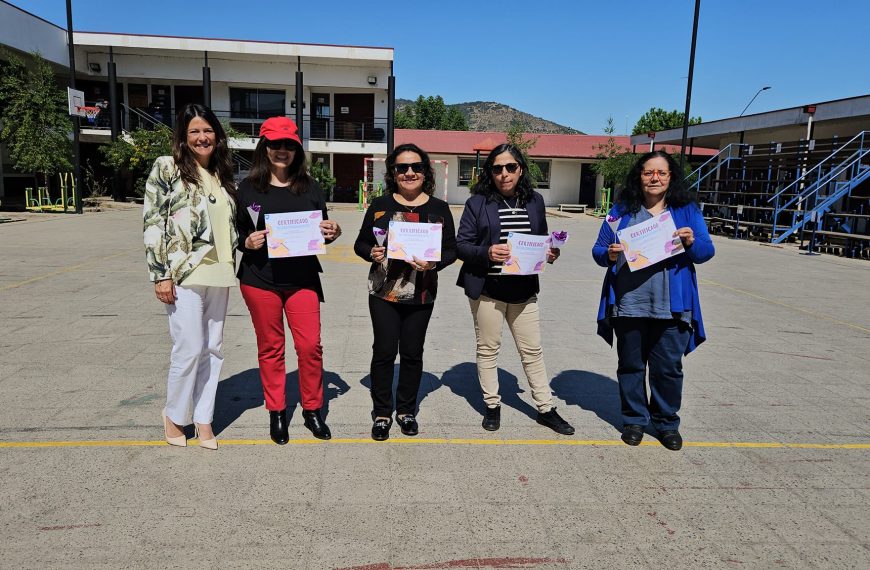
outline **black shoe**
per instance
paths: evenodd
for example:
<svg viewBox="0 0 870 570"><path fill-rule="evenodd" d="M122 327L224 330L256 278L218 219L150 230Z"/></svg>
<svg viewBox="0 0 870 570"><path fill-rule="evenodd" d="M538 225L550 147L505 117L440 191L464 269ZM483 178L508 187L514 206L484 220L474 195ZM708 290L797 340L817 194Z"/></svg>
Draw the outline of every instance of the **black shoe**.
<svg viewBox="0 0 870 570"><path fill-rule="evenodd" d="M634 446L639 445L643 438L644 434L644 427L636 424L626 424L623 429L621 438L627 445Z"/></svg>
<svg viewBox="0 0 870 570"><path fill-rule="evenodd" d="M681 449L683 445L683 439L677 430L667 430L659 432L659 435L661 444L668 449L673 451L677 451Z"/></svg>
<svg viewBox="0 0 870 570"><path fill-rule="evenodd" d="M405 414L400 417L397 413L396 420L400 427L402 433L407 436L416 436L419 432L419 426L413 414Z"/></svg>
<svg viewBox="0 0 870 570"><path fill-rule="evenodd" d="M309 429L316 438L326 440L331 439L331 432L321 417L319 408L314 410L303 410L302 414L304 419L304 426Z"/></svg>
<svg viewBox="0 0 870 570"><path fill-rule="evenodd" d="M539 412L537 416L537 422L540 424L550 428L556 432L563 435L573 435L575 432L574 428L569 424L556 412L556 408L552 408L552 409L544 413Z"/></svg>
<svg viewBox="0 0 870 570"><path fill-rule="evenodd" d="M497 431L500 427L500 405L493 407L487 407L485 413L482 423L482 427L486 430L491 431Z"/></svg>
<svg viewBox="0 0 870 570"><path fill-rule="evenodd" d="M379 418L374 421L371 433L372 438L376 441L383 441L389 439L389 431L392 424L392 419L383 419Z"/></svg>
<svg viewBox="0 0 870 570"><path fill-rule="evenodd" d="M283 445L289 441L288 426L286 411L286 409L279 411L270 411L270 434L271 438L276 444Z"/></svg>

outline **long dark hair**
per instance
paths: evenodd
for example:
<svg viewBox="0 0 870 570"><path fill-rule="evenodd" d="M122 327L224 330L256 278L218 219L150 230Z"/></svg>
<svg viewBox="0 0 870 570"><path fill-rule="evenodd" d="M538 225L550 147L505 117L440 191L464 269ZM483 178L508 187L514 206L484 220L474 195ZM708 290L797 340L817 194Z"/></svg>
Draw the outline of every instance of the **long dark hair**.
<svg viewBox="0 0 870 570"><path fill-rule="evenodd" d="M226 134L220 122L211 109L200 104L191 103L184 106L179 113L175 125L172 148L173 158L182 180L188 186L196 186L201 183L195 158L187 143L187 133L189 125L193 118L198 117L208 123L215 133L215 148L210 157L207 169L211 174L217 174L221 184L231 195L235 195L235 185L231 155Z"/></svg>
<svg viewBox="0 0 870 570"><path fill-rule="evenodd" d="M478 181L471 189L472 194L482 194L490 201L498 200L501 196L494 182L491 169L497 156L506 152L510 153L523 171L518 181L515 190L519 205L525 205L531 200L534 192L528 170L528 165L522 153L516 146L509 144L501 144L493 149L486 158Z"/></svg>
<svg viewBox="0 0 870 570"><path fill-rule="evenodd" d="M431 196L435 190L435 178L430 158L427 153L414 144L408 143L397 146L387 157L385 163L386 171L384 175L384 180L387 191L391 193L398 193L398 186L395 175L395 170L396 160L399 155L405 152L412 152L419 155L424 165L424 179L422 191Z"/></svg>
<svg viewBox="0 0 870 570"><path fill-rule="evenodd" d="M267 141L266 137L261 137L254 151L251 169L246 179L251 183L255 190L265 193L269 191L271 179L271 164L267 151ZM289 167L290 191L295 194L300 194L309 190L313 181L308 171L305 151L301 145L290 139L285 139L294 146L295 150L294 158Z"/></svg>
<svg viewBox="0 0 870 570"><path fill-rule="evenodd" d="M644 203L643 187L641 181L641 174L647 161L655 158L662 158L666 160L671 174L668 188L665 194L665 203L670 207L680 207L696 201L689 188L682 171L673 157L666 152L660 150L647 153L639 157L627 176L624 188L620 191L615 202L628 212L634 213L638 212Z"/></svg>

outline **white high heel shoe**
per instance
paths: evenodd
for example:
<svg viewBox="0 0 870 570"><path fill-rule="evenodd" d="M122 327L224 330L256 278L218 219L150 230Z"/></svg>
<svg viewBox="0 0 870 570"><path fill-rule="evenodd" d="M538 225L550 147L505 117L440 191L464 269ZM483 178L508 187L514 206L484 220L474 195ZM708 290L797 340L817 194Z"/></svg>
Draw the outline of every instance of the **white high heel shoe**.
<svg viewBox="0 0 870 570"><path fill-rule="evenodd" d="M162 410L161 413L163 421L164 433L165 439L168 444L173 446L186 447L187 445L187 440L184 434L174 437L169 437L168 432L167 425L170 421L166 415L164 410Z"/></svg>
<svg viewBox="0 0 870 570"><path fill-rule="evenodd" d="M214 450L218 450L218 445L217 438L213 437L207 440L204 440L199 437L198 426L194 423L196 436L199 441L199 446L205 449Z"/></svg>

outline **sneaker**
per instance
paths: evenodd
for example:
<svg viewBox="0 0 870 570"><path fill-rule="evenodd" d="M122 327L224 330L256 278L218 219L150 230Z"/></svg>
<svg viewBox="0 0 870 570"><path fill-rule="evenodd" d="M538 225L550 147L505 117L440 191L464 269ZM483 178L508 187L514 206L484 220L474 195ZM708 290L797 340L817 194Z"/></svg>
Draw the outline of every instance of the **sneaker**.
<svg viewBox="0 0 870 570"><path fill-rule="evenodd" d="M537 422L540 424L550 428L556 432L563 435L573 435L575 432L574 428L569 424L556 412L556 408L552 408L550 411L543 413L539 412L537 416Z"/></svg>
<svg viewBox="0 0 870 570"><path fill-rule="evenodd" d="M387 419L379 418L374 421L371 433L372 439L379 441L383 441L389 439L389 431L392 424L392 419Z"/></svg>
<svg viewBox="0 0 870 570"><path fill-rule="evenodd" d="M486 430L491 431L497 431L500 427L500 406L493 407L487 407L485 413L482 423L482 427Z"/></svg>
<svg viewBox="0 0 870 570"><path fill-rule="evenodd" d="M419 426L413 414L405 414L401 416L397 415L396 420L400 427L402 433L407 436L416 436L419 432Z"/></svg>

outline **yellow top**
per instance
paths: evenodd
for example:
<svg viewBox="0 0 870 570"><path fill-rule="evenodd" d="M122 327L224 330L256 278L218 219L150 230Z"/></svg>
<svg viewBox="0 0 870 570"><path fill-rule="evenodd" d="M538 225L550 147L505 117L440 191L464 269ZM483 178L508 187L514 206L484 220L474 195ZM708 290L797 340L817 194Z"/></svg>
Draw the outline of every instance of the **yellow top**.
<svg viewBox="0 0 870 570"><path fill-rule="evenodd" d="M228 196L221 186L218 178L199 166L199 172L201 183L207 202L207 208L212 234L214 248L204 257L202 261L184 281L181 285L191 285L221 287L231 287L236 285L234 257L231 245L230 228L229 224L233 223Z"/></svg>

